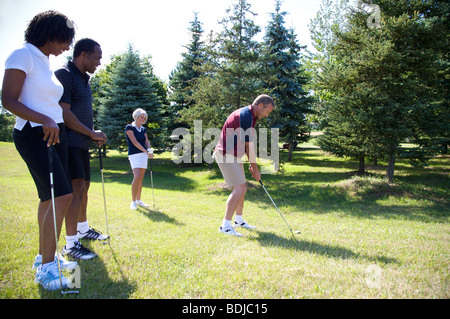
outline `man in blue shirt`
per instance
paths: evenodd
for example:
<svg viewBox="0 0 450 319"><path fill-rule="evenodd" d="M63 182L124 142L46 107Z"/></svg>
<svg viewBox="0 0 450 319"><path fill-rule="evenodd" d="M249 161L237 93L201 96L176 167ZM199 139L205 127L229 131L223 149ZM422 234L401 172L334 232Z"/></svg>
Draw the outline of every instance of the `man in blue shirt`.
<svg viewBox="0 0 450 319"><path fill-rule="evenodd" d="M87 219L88 190L90 185L90 165L89 148L93 140L100 148L106 141L106 137L103 132L93 129L93 113L90 77L87 73L93 74L100 63L102 56L102 51L99 44L91 39L81 39L74 45L73 61L69 61L65 66L54 73L64 87L64 93L60 101L66 126L69 149L69 167L71 176L73 192L73 200L65 216L66 230L66 244L62 253L78 259L93 259L96 255L81 245L78 239L104 240L108 237L89 226Z"/></svg>

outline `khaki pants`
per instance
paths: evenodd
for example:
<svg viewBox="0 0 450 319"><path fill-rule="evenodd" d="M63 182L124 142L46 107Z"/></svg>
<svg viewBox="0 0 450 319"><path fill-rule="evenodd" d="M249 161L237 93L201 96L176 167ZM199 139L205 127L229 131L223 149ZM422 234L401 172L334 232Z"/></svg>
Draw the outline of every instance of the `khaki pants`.
<svg viewBox="0 0 450 319"><path fill-rule="evenodd" d="M213 155L228 186L231 187L241 184L245 184L247 182L245 176L243 164L240 158L236 158L235 156L229 154L223 155L221 151L214 151Z"/></svg>

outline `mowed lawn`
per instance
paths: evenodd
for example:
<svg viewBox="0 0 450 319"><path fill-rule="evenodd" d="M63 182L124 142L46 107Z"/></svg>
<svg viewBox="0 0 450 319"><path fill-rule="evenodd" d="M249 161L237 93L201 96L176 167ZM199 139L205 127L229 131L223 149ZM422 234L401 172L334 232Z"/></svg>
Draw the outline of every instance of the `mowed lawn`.
<svg viewBox="0 0 450 319"><path fill-rule="evenodd" d="M273 175L263 175L264 184L293 230L301 232L293 239L290 231L259 184L252 180L246 168L249 185L243 217L257 230L240 230L245 236L238 238L217 233L229 192L216 165L211 168L204 166L178 166L173 163L168 152L156 156L153 162L154 203L148 174L144 181L143 200L152 205L149 209L129 210L132 176L126 155L111 151L104 160L104 170L107 212L111 237L110 246L97 242L85 244L100 256L92 260L79 262L81 273L79 294L63 296L57 292L47 292L34 282L34 272L31 268L38 250L37 195L34 184L25 164L11 143L0 142L0 223L2 231L0 238L0 299L37 298L133 298L212 298L298 299L307 298L450 298L449 269L450 156L441 156L431 160L427 168L414 168L406 161L397 161L394 185L389 185L382 179L386 163L367 167L372 177L354 178L357 162L326 155L312 144L304 144L294 152L293 162L282 165L282 170ZM91 226L106 233L102 186L98 157L92 157L92 182L89 194L88 217ZM64 245L65 228L63 228L59 249ZM283 158L288 154L279 151Z"/></svg>

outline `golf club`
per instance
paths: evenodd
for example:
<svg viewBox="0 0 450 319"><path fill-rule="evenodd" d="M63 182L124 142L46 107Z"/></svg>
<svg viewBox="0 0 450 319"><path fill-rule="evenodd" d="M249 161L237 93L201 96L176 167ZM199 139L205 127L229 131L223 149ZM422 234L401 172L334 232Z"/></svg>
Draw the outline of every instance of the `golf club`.
<svg viewBox="0 0 450 319"><path fill-rule="evenodd" d="M282 218L288 227L291 233L293 238L295 239L294 233L292 229L285 219L275 203L265 187L261 180L259 180L259 182L272 202L275 207ZM300 231L296 231L295 233L300 233Z"/></svg>
<svg viewBox="0 0 450 319"><path fill-rule="evenodd" d="M60 289L61 294L78 294L78 291L75 290L71 291L63 291L62 278L61 268L59 255L57 251L58 249L58 241L57 228L55 208L54 182L53 181L53 146L49 146L51 147L48 147L48 159L50 179L51 200L52 204L53 216L55 236L56 250L55 248L56 253L58 268L60 283Z"/></svg>
<svg viewBox="0 0 450 319"><path fill-rule="evenodd" d="M150 167L151 183L152 190L153 202L153 208L155 209L154 191L153 183L152 168L152 159L150 159ZM151 154L153 154L153 149L151 148L149 148L148 151Z"/></svg>
<svg viewBox="0 0 450 319"><path fill-rule="evenodd" d="M104 207L105 215L106 227L108 239L108 241L103 241L103 244L110 243L110 238L108 225L108 221L106 205L105 191L104 180L103 172L102 155L102 150L100 145L99 148L99 158L101 175L102 183L103 195Z"/></svg>

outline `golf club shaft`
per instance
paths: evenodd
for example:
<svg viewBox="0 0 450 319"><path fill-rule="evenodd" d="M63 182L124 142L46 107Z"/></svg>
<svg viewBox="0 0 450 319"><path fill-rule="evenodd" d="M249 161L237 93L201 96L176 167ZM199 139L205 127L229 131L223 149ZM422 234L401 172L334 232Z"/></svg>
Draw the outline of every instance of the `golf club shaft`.
<svg viewBox="0 0 450 319"><path fill-rule="evenodd" d="M272 202L275 207L282 218L288 227L294 239L295 239L294 234L290 226L285 219L275 203L272 198L263 184L261 180L259 180L259 182Z"/></svg>
<svg viewBox="0 0 450 319"><path fill-rule="evenodd" d="M57 258L58 269L60 282L60 286L61 292L63 288L62 281L62 275L60 265L60 261L58 251L58 242L57 225L55 207L54 183L53 178L53 146L49 146L51 147L48 147L48 162L49 166L50 182L51 200L52 204L53 218L54 223L55 241L55 251Z"/></svg>
<svg viewBox="0 0 450 319"><path fill-rule="evenodd" d="M100 167L102 183L103 194L104 208L105 213L106 229L108 238L108 242L110 237L109 234L108 221L106 205L105 189L104 182L103 170L102 157L102 150L100 145L99 148L99 155Z"/></svg>
<svg viewBox="0 0 450 319"><path fill-rule="evenodd" d="M155 206L154 191L153 183L152 168L152 159L150 159L150 167L151 183L152 190L153 202L153 206L155 210Z"/></svg>

